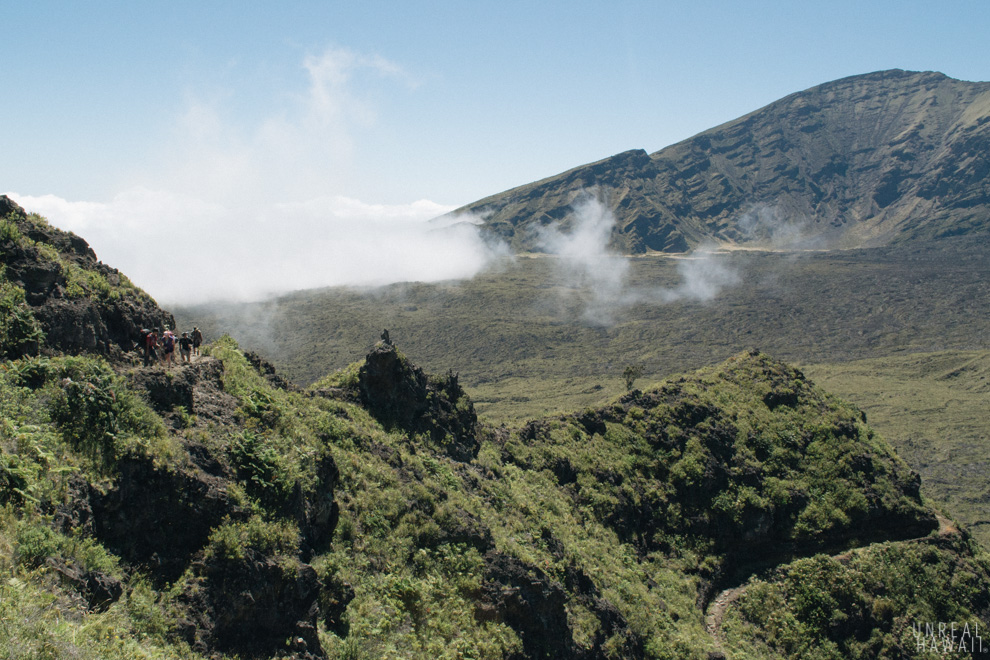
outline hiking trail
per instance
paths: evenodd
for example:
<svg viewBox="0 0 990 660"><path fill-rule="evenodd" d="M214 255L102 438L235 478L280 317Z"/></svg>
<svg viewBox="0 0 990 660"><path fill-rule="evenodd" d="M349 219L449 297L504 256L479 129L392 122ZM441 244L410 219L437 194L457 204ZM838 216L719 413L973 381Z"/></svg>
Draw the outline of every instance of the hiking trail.
<svg viewBox="0 0 990 660"><path fill-rule="evenodd" d="M744 594L748 585L748 578L744 583L721 591L711 600L706 609L704 622L706 631L714 640L718 650L726 654L724 646L725 638L722 629L722 625L727 609ZM938 522L938 537L942 538L956 535L960 533L956 524L941 514L936 512L936 518ZM882 542L852 548L841 553L832 555L833 559L843 563L848 562L854 555ZM930 534L925 536L908 539L898 542L907 543L917 543L931 540Z"/></svg>

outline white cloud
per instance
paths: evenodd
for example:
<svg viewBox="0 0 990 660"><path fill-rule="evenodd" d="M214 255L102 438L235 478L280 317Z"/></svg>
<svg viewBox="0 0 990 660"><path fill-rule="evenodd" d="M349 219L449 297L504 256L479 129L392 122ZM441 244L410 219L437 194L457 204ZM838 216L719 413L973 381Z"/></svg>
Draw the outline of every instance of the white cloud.
<svg viewBox="0 0 990 660"><path fill-rule="evenodd" d="M370 56L344 48L331 48L304 58L298 70L300 77L288 76L264 89L192 89L174 121L169 139L146 172L135 173L133 183L150 189L178 191L185 195L230 206L288 200L302 200L333 194L346 194L360 182L354 166L365 133L376 129L380 119L373 85L385 85L384 91L389 94L416 86L415 80L398 65L378 56Z"/></svg>
<svg viewBox="0 0 990 660"><path fill-rule="evenodd" d="M119 195L108 203L72 202L52 196L33 197L9 193L25 209L43 214L56 226L78 233L90 243L102 261L118 268L164 303L189 303L212 299L252 300L283 291L334 285L377 285L401 281L433 281L471 277L505 254L504 248L485 241L471 223L436 229L428 220L453 209L423 199L406 205L368 204L341 196L239 209L156 191L138 189Z"/></svg>
<svg viewBox="0 0 990 660"><path fill-rule="evenodd" d="M360 146L361 131L376 125L376 107L363 92L370 78L412 87L416 82L397 65L382 58L334 47L301 62L306 84L295 94L271 90L272 103L260 109L250 123L234 117L235 95L216 91L193 94L175 122L174 134L156 171L136 173L134 183L108 201L72 201L51 195L37 196L10 195L24 207L47 217L55 226L76 232L88 241L104 262L117 267L164 304L221 299L257 299L277 292L333 285L374 285L402 281L430 281L471 277L505 251L483 240L471 222L446 228L426 221L454 210L452 206L424 200L395 204L369 203L348 195L350 163Z"/></svg>
<svg viewBox="0 0 990 660"><path fill-rule="evenodd" d="M557 313L565 313L577 301L581 320L593 325L611 325L622 311L635 304L667 304L679 301L708 302L714 299L726 288L738 284L741 278L726 256L711 246L701 246L688 255L678 258L677 269L680 280L676 287L632 287L628 281L630 266L629 258L610 251L609 242L616 222L614 216L594 190L581 192L573 203L572 211L564 221L537 229L540 248L558 259L557 277L565 289L560 291L562 307Z"/></svg>

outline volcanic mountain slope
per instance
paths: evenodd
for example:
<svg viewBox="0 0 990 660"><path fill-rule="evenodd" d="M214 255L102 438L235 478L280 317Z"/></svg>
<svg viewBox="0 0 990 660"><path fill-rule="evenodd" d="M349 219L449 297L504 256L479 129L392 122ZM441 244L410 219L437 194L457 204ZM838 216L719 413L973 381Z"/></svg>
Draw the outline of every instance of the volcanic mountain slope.
<svg viewBox="0 0 990 660"><path fill-rule="evenodd" d="M837 80L791 95L747 115L649 155L643 150L630 151L480 200L452 213L472 213L484 218L484 229L505 239L518 251L540 250L538 226L561 221L566 229L574 203L584 194L597 195L616 216L611 245L624 253L682 252L704 242L793 247L861 247L990 231L990 83L961 82L939 73L890 70Z"/></svg>

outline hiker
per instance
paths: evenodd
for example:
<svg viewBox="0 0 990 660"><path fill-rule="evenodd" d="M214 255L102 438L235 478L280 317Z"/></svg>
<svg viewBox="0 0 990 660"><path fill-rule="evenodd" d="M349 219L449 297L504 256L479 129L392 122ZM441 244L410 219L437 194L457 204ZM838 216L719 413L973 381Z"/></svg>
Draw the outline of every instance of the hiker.
<svg viewBox="0 0 990 660"><path fill-rule="evenodd" d="M156 348L158 344L158 327L146 334L145 340L146 362L146 366L150 366L154 363L158 361L157 351Z"/></svg>
<svg viewBox="0 0 990 660"><path fill-rule="evenodd" d="M174 364L175 336L170 329L166 329L162 339L163 353L164 351L163 361L166 366L171 368Z"/></svg>
<svg viewBox="0 0 990 660"><path fill-rule="evenodd" d="M181 362L188 363L192 362L190 357L193 340L189 336L189 332L183 332L179 342Z"/></svg>
<svg viewBox="0 0 990 660"><path fill-rule="evenodd" d="M203 340L203 336L201 332L195 325L191 335L193 351L193 355L199 355L199 348L201 345Z"/></svg>
<svg viewBox="0 0 990 660"><path fill-rule="evenodd" d="M152 331L146 328L140 328L140 345L143 352L143 362L145 367L151 366L151 359L150 350L148 344L148 337Z"/></svg>
<svg viewBox="0 0 990 660"><path fill-rule="evenodd" d="M387 346L392 346L390 339L389 333L387 329L383 329L381 335L381 339L383 343Z"/></svg>

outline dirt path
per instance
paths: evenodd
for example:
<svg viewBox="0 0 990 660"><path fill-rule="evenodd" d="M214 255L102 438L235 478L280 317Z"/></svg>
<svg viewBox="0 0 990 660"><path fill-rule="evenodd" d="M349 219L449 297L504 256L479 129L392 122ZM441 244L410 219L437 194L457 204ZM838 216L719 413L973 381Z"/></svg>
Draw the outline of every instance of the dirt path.
<svg viewBox="0 0 990 660"><path fill-rule="evenodd" d="M726 610L730 604L734 602L744 593L746 586L742 585L724 590L718 594L710 604L705 619L706 632L714 639L720 650L725 650L721 647L724 641L724 636L721 629L722 625L722 621Z"/></svg>
<svg viewBox="0 0 990 660"><path fill-rule="evenodd" d="M723 644L725 640L722 628L722 623L728 607L737 601L745 592L747 584L726 589L718 593L708 606L705 615L705 627L707 632L714 640L719 651L725 652ZM959 534L959 529L952 521L940 514L936 513L938 524L938 536L945 537ZM869 548L874 544L853 548L831 557L846 564L854 554ZM923 542L931 537L925 536L911 539L907 539L901 542Z"/></svg>

